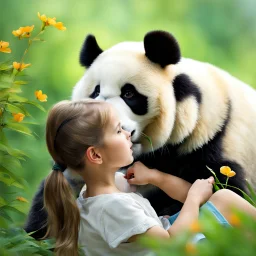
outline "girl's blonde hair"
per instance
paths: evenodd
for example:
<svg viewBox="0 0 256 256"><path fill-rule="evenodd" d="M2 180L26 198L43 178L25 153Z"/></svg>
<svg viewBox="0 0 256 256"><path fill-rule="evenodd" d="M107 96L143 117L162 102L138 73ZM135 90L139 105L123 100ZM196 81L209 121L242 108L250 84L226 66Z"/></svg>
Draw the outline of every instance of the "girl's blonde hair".
<svg viewBox="0 0 256 256"><path fill-rule="evenodd" d="M85 152L89 146L100 146L103 142L103 132L108 120L108 114L110 107L108 103L94 100L82 100L80 101L61 101L52 108L48 116L46 128L46 141L49 152L56 163L64 168L68 167L79 172L84 168L85 161ZM44 190L44 203L48 214L47 227L47 232L46 236L52 236L56 238L55 251L57 255L68 256L78 255L78 233L80 221L80 214L72 191L66 179L61 171L52 171L46 179Z"/></svg>

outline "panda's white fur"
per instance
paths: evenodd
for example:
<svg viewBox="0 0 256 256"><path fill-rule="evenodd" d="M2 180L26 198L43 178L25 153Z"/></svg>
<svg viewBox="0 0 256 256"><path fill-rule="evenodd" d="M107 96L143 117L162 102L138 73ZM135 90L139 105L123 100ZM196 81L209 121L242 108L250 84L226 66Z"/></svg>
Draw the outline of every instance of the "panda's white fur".
<svg viewBox="0 0 256 256"><path fill-rule="evenodd" d="M157 64L151 62L145 55L145 51L142 43L126 42L118 44L99 55L74 88L72 99L82 99L88 97L96 84L100 84L101 88L99 99L105 100L114 105L119 112L122 123L129 130L136 129L136 133L133 137L133 142L141 141L142 147L135 144L136 156L151 150L150 144L140 135L142 131L150 137L155 150L166 143L177 144L181 143L179 150L180 154L186 154L201 147L214 137L217 132L221 130L228 115L229 101L232 105L231 114L224 140L223 150L226 157L241 164L246 171L246 176L252 183L256 184L256 172L254 163L256 154L256 92L247 85L224 71L209 64L182 57L177 65L170 65L163 69ZM149 99L148 114L141 116L135 115L119 96L121 86L128 82L135 85L137 90ZM199 88L202 94L202 101L200 108L194 96L189 97L178 104L175 100L173 89L171 83L178 74L186 74Z"/></svg>

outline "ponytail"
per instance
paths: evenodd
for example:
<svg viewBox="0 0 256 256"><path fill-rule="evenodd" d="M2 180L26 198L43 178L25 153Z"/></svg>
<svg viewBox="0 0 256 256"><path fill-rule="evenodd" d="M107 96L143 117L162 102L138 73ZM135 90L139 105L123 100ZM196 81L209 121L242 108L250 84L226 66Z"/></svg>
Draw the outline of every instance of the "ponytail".
<svg viewBox="0 0 256 256"><path fill-rule="evenodd" d="M85 170L85 153L88 147L92 145L97 146L103 144L104 130L109 120L109 115L110 105L105 102L93 100L79 101L62 101L55 105L50 111L47 119L46 130L46 139L48 150L53 160L57 163L53 168L53 170L46 179L44 191L44 203L48 215L46 236L56 237L55 254L63 256L78 256L78 235L80 220L80 213L71 189L67 181L62 172L67 166L72 170L80 174Z"/></svg>
<svg viewBox="0 0 256 256"><path fill-rule="evenodd" d="M56 237L55 252L57 256L78 256L78 233L80 221L80 215L78 207L76 203L75 198L69 185L66 179L61 171L53 170L48 176L45 181L44 194L44 203L48 214L47 227L47 232L45 237Z"/></svg>

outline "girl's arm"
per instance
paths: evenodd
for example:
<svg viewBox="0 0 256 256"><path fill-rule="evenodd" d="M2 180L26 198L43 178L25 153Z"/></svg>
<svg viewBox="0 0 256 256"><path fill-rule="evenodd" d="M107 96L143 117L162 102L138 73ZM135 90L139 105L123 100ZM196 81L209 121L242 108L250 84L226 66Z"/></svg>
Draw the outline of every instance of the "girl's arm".
<svg viewBox="0 0 256 256"><path fill-rule="evenodd" d="M150 169L140 162L136 162L135 164L128 169L125 177L127 178L129 184L142 185L150 184L154 185L158 187L162 190L169 196L174 199L184 203L187 197L188 192L192 184L184 180L175 176L161 172L155 169Z"/></svg>
<svg viewBox="0 0 256 256"><path fill-rule="evenodd" d="M179 215L171 227L167 231L162 228L158 226L155 226L147 230L147 232L143 235L148 235L157 237L162 238L166 238L171 237L176 235L180 232L188 228L192 224L194 220L198 219L200 206L208 200L212 194L212 185L215 180L211 177L208 179L198 180L193 184L189 190L187 197L184 203ZM135 241L140 235L132 236L128 241L131 242Z"/></svg>

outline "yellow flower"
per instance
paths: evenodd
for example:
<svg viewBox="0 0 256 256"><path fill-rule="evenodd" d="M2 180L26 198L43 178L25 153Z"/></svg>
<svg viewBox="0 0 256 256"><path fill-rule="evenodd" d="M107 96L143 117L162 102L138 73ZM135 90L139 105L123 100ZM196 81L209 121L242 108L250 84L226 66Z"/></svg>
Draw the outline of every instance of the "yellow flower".
<svg viewBox="0 0 256 256"><path fill-rule="evenodd" d="M66 30L66 26L65 28L62 22L58 22L54 25L57 29L62 30Z"/></svg>
<svg viewBox="0 0 256 256"><path fill-rule="evenodd" d="M54 24L56 24L56 20L55 16L54 18L45 17L47 16L45 14L41 15L40 14L38 11L38 16L40 20L44 22L44 26L56 25Z"/></svg>
<svg viewBox="0 0 256 256"><path fill-rule="evenodd" d="M47 95L42 93L42 90L37 90L39 91L35 91L35 95L38 100L42 102L46 102L47 100Z"/></svg>
<svg viewBox="0 0 256 256"><path fill-rule="evenodd" d="M21 113L12 113L13 117L16 122L20 122L24 119L25 115Z"/></svg>
<svg viewBox="0 0 256 256"><path fill-rule="evenodd" d="M230 178L231 177L235 176L237 174L233 171L232 171L230 167L226 166L222 166L220 169L220 172L224 175Z"/></svg>
<svg viewBox="0 0 256 256"><path fill-rule="evenodd" d="M13 29L12 34L17 37L21 37L22 33L22 30L20 29L16 30L14 30Z"/></svg>
<svg viewBox="0 0 256 256"><path fill-rule="evenodd" d="M56 18L55 17L53 18L47 17L45 14L41 15L40 14L38 11L38 15L39 19L43 22L43 28L42 28L43 30L45 26L53 26L60 30L66 30L66 26L65 28L62 22L56 22Z"/></svg>
<svg viewBox="0 0 256 256"><path fill-rule="evenodd" d="M193 233L197 233L203 231L201 230L201 226L198 221L197 219L196 221L195 221L190 225L190 229Z"/></svg>
<svg viewBox="0 0 256 256"><path fill-rule="evenodd" d="M23 63L13 62L13 65L14 69L19 70L17 71L22 71L23 70L31 65L30 63L28 64Z"/></svg>
<svg viewBox="0 0 256 256"><path fill-rule="evenodd" d="M189 254L193 254L197 253L197 249L195 245L196 244L190 243L192 242L188 242L185 247L186 252Z"/></svg>
<svg viewBox="0 0 256 256"><path fill-rule="evenodd" d="M240 218L235 214L233 213L229 215L227 219L231 226L237 227L241 225L241 221Z"/></svg>
<svg viewBox="0 0 256 256"><path fill-rule="evenodd" d="M33 31L34 27L34 25L31 26L21 27L17 30L14 30L13 29L12 34L20 39L23 38L27 38L31 36L31 32Z"/></svg>
<svg viewBox="0 0 256 256"><path fill-rule="evenodd" d="M0 41L0 52L9 53L11 53L11 49L9 48L7 47L9 47L9 43L4 41Z"/></svg>
<svg viewBox="0 0 256 256"><path fill-rule="evenodd" d="M27 201L24 197L19 197L21 196L17 197L16 196L16 200L23 202L24 202L28 203L28 199Z"/></svg>

